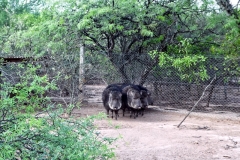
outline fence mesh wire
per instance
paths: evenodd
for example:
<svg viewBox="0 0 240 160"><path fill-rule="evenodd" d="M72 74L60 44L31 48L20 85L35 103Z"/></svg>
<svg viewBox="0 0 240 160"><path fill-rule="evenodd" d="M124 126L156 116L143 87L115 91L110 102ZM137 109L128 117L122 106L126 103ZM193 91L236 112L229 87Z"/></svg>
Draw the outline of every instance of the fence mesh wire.
<svg viewBox="0 0 240 160"><path fill-rule="evenodd" d="M79 86L79 57L75 58L71 56L62 58L48 57L34 59L30 58L21 62L2 62L0 66L0 71L1 75L0 79L3 84L4 80L12 85L18 84L16 83L21 83L21 78L24 73L30 64L33 67L37 67L36 73L38 76L42 76L47 75L49 82L55 83L58 89L56 90L49 90L44 94L49 97L53 100L59 102L66 102L66 98L68 103L76 103L78 99L79 89L78 84Z"/></svg>
<svg viewBox="0 0 240 160"><path fill-rule="evenodd" d="M191 109L194 104L200 97L206 87L216 75L216 79L209 89L205 92L205 96L196 108L199 111L223 111L240 112L240 58L231 59L222 57L207 57L204 63L206 67L208 78L200 81L192 81L190 82L182 78L177 69L169 65L157 65L152 68L145 80L143 85L152 93L152 98L154 102L154 106L159 106L159 108ZM41 75L47 74L51 81L55 80L60 90L48 92L50 97L62 97L77 96L80 94L79 89L79 78L84 78L84 95L85 101L92 102L101 103L101 94L106 85L116 83L120 83L126 81L126 79L133 84L139 84L141 80L141 76L145 73L147 68L153 63L153 59L148 54L130 55L114 54L111 62L105 54L91 54L86 52L84 59L84 75L79 76L79 55L77 52L75 55L62 58L49 58L38 61L34 61L34 64L42 66L38 70L38 74ZM12 83L16 83L20 78L16 74L18 69L16 63L8 63L1 66L1 73L3 77Z"/></svg>
<svg viewBox="0 0 240 160"><path fill-rule="evenodd" d="M191 109L196 102L201 96L206 87L215 76L217 76L210 87L205 91L204 97L196 108L199 111L225 111L240 112L240 74L239 69L240 63L240 59L235 57L234 59L218 56L214 57L206 56L206 59L204 63L207 73L207 78L203 80L188 81L182 78L178 70L170 65L162 65L164 66L157 65L153 68L147 77L143 85L151 91L153 100L155 105L165 109L166 107L179 109ZM134 84L138 84L147 67L153 63L153 59L148 54L138 55L127 59L131 59L131 63L124 61L125 57L120 54L114 54L114 61L110 62L110 60L102 54L85 56L85 63L86 67L85 74L86 82L85 84L89 89L86 94L86 97L89 93L92 98L94 93L98 94L102 93L93 87L88 87L91 85L104 85L125 82L124 77L117 68L124 68L124 72L127 76L129 81ZM95 96L95 100L100 102L100 99ZM100 91L105 87L99 88ZM197 71L198 67L199 66L195 66ZM112 62L116 63L113 66Z"/></svg>

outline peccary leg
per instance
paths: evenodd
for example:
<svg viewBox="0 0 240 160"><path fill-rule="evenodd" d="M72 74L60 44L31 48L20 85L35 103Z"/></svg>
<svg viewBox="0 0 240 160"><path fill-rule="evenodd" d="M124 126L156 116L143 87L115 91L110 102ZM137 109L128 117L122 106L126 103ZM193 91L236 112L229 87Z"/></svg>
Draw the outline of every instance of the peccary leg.
<svg viewBox="0 0 240 160"><path fill-rule="evenodd" d="M112 116L111 116L113 120L113 110L111 110L112 114Z"/></svg>
<svg viewBox="0 0 240 160"><path fill-rule="evenodd" d="M135 117L138 117L139 110L136 110L135 113Z"/></svg>
<svg viewBox="0 0 240 160"><path fill-rule="evenodd" d="M109 110L107 110L106 113L107 113L107 117L109 117Z"/></svg>
<svg viewBox="0 0 240 160"><path fill-rule="evenodd" d="M133 112L134 118L135 120L137 116L138 118L138 111L134 110Z"/></svg>
<svg viewBox="0 0 240 160"><path fill-rule="evenodd" d="M135 110L135 118L138 117L139 110Z"/></svg>
<svg viewBox="0 0 240 160"><path fill-rule="evenodd" d="M115 110L115 118L117 121L117 117L120 116L118 114L118 110Z"/></svg>
<svg viewBox="0 0 240 160"><path fill-rule="evenodd" d="M142 117L144 114L145 109L143 108L140 110L141 112Z"/></svg>
<svg viewBox="0 0 240 160"><path fill-rule="evenodd" d="M133 115L134 120L137 116L137 111L135 109L131 109L130 112L130 119Z"/></svg>
<svg viewBox="0 0 240 160"><path fill-rule="evenodd" d="M124 117L125 112L125 108L121 110L123 111L123 116Z"/></svg>
<svg viewBox="0 0 240 160"><path fill-rule="evenodd" d="M137 118L139 114L140 115L141 115L141 109L135 112L137 112Z"/></svg>
<svg viewBox="0 0 240 160"><path fill-rule="evenodd" d="M144 114L144 108L142 108L138 111L139 113L139 115L143 116Z"/></svg>
<svg viewBox="0 0 240 160"><path fill-rule="evenodd" d="M133 115L133 110L131 108L130 113L130 119Z"/></svg>

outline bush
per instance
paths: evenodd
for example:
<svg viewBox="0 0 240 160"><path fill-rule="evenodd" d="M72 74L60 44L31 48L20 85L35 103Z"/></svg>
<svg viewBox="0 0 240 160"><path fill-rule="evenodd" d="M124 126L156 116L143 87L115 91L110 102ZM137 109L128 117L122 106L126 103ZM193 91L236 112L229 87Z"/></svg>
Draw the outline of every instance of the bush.
<svg viewBox="0 0 240 160"><path fill-rule="evenodd" d="M28 66L19 83L13 85L7 82L3 79L4 82L1 84L0 117L0 159L61 159L81 160L82 159L108 159L114 157L113 149L108 146L114 141L114 139L102 136L96 129L93 123L95 119L104 117L104 115L98 115L77 119L72 118L64 119L59 116L63 114L63 109L59 106L51 103L43 94L49 89L56 89L54 82L49 82L47 76L40 76L36 75L36 67ZM37 114L36 110L39 111Z"/></svg>

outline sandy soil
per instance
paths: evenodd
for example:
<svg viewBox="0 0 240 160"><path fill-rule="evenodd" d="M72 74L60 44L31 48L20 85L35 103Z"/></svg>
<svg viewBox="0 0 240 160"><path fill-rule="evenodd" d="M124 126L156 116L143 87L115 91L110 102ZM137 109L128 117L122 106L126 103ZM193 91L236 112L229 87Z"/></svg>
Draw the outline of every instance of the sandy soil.
<svg viewBox="0 0 240 160"><path fill-rule="evenodd" d="M99 130L104 136L117 137L118 139L112 146L116 148L115 151L117 160L209 160L218 159L222 160L227 159L231 159L235 160L240 159L240 114L230 113L198 113L200 112L191 113L189 117L185 120L179 128L177 126L184 118L187 112L180 110L173 111L160 109L156 106L151 106L145 113L145 115L134 119L129 117L129 115L122 117L121 112L118 120L113 119L101 120L96 121ZM100 107L83 107L79 110L76 110L74 113L79 116L90 115L105 111L103 107L99 106Z"/></svg>

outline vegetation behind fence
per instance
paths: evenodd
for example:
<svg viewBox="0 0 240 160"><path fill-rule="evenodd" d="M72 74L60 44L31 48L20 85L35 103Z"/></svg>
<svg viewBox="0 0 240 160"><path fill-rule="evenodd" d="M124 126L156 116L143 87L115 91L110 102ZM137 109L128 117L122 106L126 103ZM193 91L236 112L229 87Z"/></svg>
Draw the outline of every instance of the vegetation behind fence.
<svg viewBox="0 0 240 160"><path fill-rule="evenodd" d="M197 108L201 110L219 110L240 111L239 107L240 99L240 78L239 73L240 59L235 57L231 59L221 56L205 56L202 62L198 61L193 63L189 68L182 70L176 67L170 62L163 65L156 65L151 71L145 80L144 85L152 92L152 96L155 102L155 105L172 107L183 108L189 108L199 99L203 91L213 78L216 76L216 79L206 92L205 97ZM97 56L91 55L87 55L85 58L85 77L86 81L85 85L105 85L114 83L131 82L129 83L139 84L141 80L142 75L146 69L152 62L151 56L148 54L139 55L132 59L132 62L124 66L124 72L129 79L128 80L124 80L122 75L117 70L114 66L120 66L125 64L124 59L120 54L115 54L116 63L113 66L104 55L98 54ZM203 79L198 75L203 74ZM182 56L177 56L180 58L185 58ZM198 69L202 67L202 71ZM175 60L177 55L174 55Z"/></svg>

